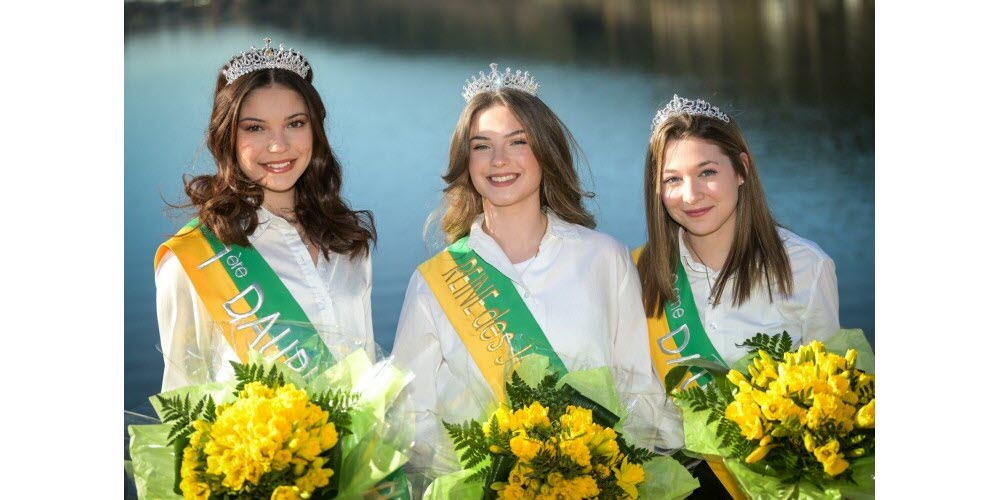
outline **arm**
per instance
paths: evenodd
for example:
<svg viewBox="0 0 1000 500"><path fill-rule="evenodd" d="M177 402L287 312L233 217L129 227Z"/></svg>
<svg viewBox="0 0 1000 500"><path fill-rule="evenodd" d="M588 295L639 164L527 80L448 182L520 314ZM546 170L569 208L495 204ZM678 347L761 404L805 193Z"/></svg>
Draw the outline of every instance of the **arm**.
<svg viewBox="0 0 1000 500"><path fill-rule="evenodd" d="M840 330L839 315L839 298L837 280L834 262L828 257L824 256L817 264L818 271L812 286L809 303L803 318L803 328L802 343L806 344L814 340L824 341Z"/></svg>
<svg viewBox="0 0 1000 500"><path fill-rule="evenodd" d="M157 318L160 337L160 345L164 358L163 391L194 384L212 381L210 356L214 331L214 324L179 261L173 254L168 252L161 261L155 273Z"/></svg>
<svg viewBox="0 0 1000 500"><path fill-rule="evenodd" d="M614 361L617 369L631 379L630 387L622 394L626 398L634 399L635 405L630 409L633 417L624 425L637 440L635 445L668 449L684 446L682 422L677 408L667 400L664 388L655 373L650 356L647 325L642 304L638 272L626 250L619 251L617 264L620 278L618 289L618 318L614 346Z"/></svg>
<svg viewBox="0 0 1000 500"><path fill-rule="evenodd" d="M364 318L365 336L365 348L370 358L375 360L376 346L374 336L371 303L371 298L373 283L371 255L364 256L364 266L367 285L362 298Z"/></svg>
<svg viewBox="0 0 1000 500"><path fill-rule="evenodd" d="M445 439L437 410L438 405L436 375L444 361L441 349L428 300L434 300L428 291L426 282L418 270L411 277L405 296L397 328L392 354L393 358L403 367L413 372L416 376L406 389L413 403L416 421L416 440L411 463L418 467L429 467L433 461L436 446Z"/></svg>

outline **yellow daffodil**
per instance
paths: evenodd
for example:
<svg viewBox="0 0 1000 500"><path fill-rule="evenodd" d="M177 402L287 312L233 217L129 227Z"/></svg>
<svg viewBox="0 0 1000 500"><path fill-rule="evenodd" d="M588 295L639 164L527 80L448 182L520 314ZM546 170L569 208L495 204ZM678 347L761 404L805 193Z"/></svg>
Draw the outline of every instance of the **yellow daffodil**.
<svg viewBox="0 0 1000 500"><path fill-rule="evenodd" d="M627 458L623 458L620 467L613 468L616 479L616 484L632 498L638 498L637 484L645 480L645 472L643 468L640 464L629 463Z"/></svg>
<svg viewBox="0 0 1000 500"><path fill-rule="evenodd" d="M875 400L874 399L857 411L856 422L859 428L874 428L875 424Z"/></svg>

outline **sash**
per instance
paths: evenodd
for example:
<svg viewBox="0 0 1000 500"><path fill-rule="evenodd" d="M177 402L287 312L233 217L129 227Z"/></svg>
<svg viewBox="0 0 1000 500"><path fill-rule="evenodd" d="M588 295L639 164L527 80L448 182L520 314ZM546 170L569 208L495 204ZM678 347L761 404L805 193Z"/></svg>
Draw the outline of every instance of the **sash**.
<svg viewBox="0 0 1000 500"><path fill-rule="evenodd" d="M436 299L497 398L503 401L506 363L510 361L516 364L520 357L532 353L544 355L549 359L551 368L561 375L567 374L567 370L509 278L487 262L467 246L468 236L457 241L418 267Z"/></svg>
<svg viewBox="0 0 1000 500"><path fill-rule="evenodd" d="M705 359L728 366L709 339L701 323L688 279L682 262L678 262L674 286L674 291L679 298L675 303L665 302L663 314L654 318L647 317L647 322L651 356L659 377L662 382L674 364L698 358ZM719 457L704 457L707 463L720 482L734 500L746 500L746 496L739 487L737 481L726 468ZM711 381L711 377L705 377L707 371L693 366L678 385L677 389L686 390L693 382L703 386ZM637 265L644 245L632 251L633 260ZM676 336L680 336L680 346L677 342ZM672 388L666 388L668 395Z"/></svg>
<svg viewBox="0 0 1000 500"><path fill-rule="evenodd" d="M307 378L335 364L334 358L305 313L275 272L252 246L225 245L195 218L158 248L154 261L155 270L168 249L175 254L204 304L226 340L244 363L249 360L249 350L256 350L272 362L281 362Z"/></svg>
<svg viewBox="0 0 1000 500"><path fill-rule="evenodd" d="M647 317L648 334L652 361L662 382L674 364L700 358L728 366L707 336L700 320L687 275L682 263L678 262L674 290L678 297L676 303L665 302L663 314L654 318ZM696 382L700 385L706 385L711 379L705 376L707 371L693 366L677 387L682 390ZM632 252L634 262L638 265L639 257L644 247L639 247Z"/></svg>

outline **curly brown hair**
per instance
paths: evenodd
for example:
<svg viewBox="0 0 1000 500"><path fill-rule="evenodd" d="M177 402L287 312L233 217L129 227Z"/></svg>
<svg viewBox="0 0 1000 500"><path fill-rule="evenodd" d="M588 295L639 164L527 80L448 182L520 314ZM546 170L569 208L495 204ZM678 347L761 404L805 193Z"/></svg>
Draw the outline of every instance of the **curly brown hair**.
<svg viewBox="0 0 1000 500"><path fill-rule="evenodd" d="M319 94L312 84L313 73L311 69L305 78L285 69L264 69L242 76L229 85L222 71L228 64L220 70L217 80L213 107L207 134L207 144L218 168L217 173L183 178L185 192L191 201L190 206L196 207L200 223L205 225L225 244L249 245L249 238L259 223L257 211L264 199L263 188L248 178L240 169L236 154L236 133L241 108L248 95L256 89L279 85L297 92L305 101L313 133L313 151L311 161L295 185L295 216L308 236L323 252L328 259L331 251L355 257L368 254L377 240L372 212L366 210L354 211L340 195L342 184L342 167L333 153L323 127L326 111Z"/></svg>

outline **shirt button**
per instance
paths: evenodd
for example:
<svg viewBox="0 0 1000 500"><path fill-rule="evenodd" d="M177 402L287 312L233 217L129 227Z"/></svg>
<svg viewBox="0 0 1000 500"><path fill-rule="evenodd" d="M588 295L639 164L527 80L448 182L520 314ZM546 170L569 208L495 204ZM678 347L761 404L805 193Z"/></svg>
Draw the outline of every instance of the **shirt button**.
<svg viewBox="0 0 1000 500"><path fill-rule="evenodd" d="M529 298L530 296L530 292L527 290L525 290L523 294L524 299L525 298Z"/></svg>
<svg viewBox="0 0 1000 500"><path fill-rule="evenodd" d="M716 323L712 322L711 324L710 322L710 328L714 330L717 330L718 328Z"/></svg>

